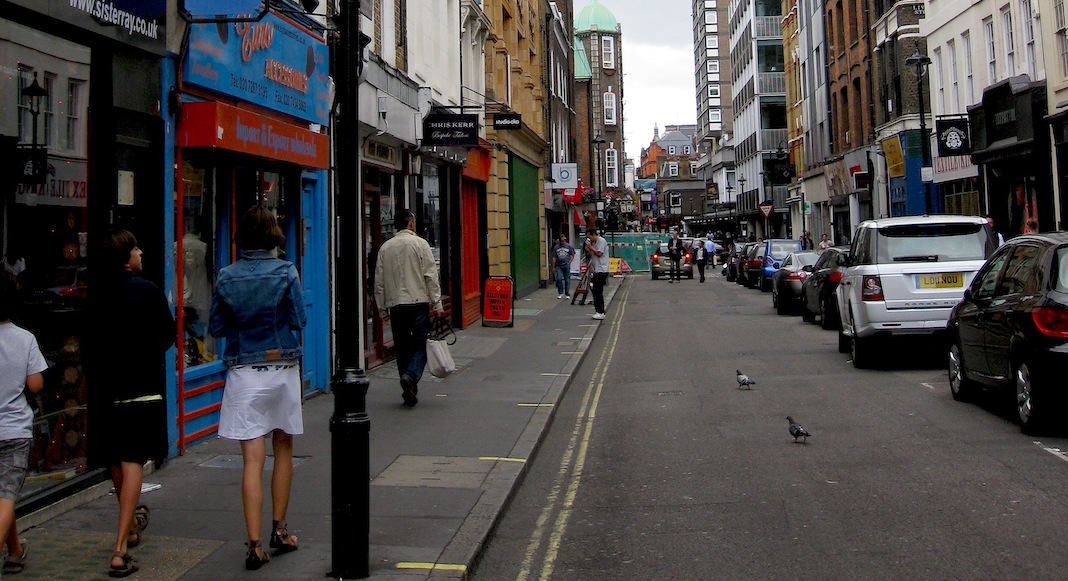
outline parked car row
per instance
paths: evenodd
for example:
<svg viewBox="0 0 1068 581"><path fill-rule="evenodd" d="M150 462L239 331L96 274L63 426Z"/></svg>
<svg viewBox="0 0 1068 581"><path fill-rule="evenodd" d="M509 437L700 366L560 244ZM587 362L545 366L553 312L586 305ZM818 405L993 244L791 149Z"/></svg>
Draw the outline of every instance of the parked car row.
<svg viewBox="0 0 1068 581"><path fill-rule="evenodd" d="M1016 236L1001 245L983 217L938 215L901 217L864 221L856 228L851 246L832 247L820 252L796 251L787 256L772 277L772 304L780 315L800 310L804 320L839 332L838 351L850 354L855 368L872 367L878 358L902 351L885 348L888 341L908 343L920 338L935 338L945 349L950 390L954 399L968 402L982 390L1005 393L1023 430L1031 435L1053 425L1063 425L1068 413L1068 392L1058 375L1068 364L1068 232Z"/></svg>
<svg viewBox="0 0 1068 581"><path fill-rule="evenodd" d="M769 239L757 242L736 242L728 254L723 272L726 279L751 288L758 288L764 292L769 292L773 290L772 278L782 265L783 261L792 253L801 250L801 241L788 239Z"/></svg>

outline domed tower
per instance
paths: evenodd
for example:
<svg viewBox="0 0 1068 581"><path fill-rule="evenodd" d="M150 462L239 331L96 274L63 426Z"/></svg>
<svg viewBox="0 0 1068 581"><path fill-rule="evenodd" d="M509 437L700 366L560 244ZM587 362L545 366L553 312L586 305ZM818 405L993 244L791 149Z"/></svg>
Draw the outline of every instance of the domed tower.
<svg viewBox="0 0 1068 581"><path fill-rule="evenodd" d="M586 58L589 72L588 83L577 74L576 104L578 121L575 133L579 152L580 173L586 176L584 182L594 189L594 197L604 197L604 193L625 190L623 166L625 158L623 117L623 72L621 42L621 27L612 12L597 0L592 1L577 14L574 22L575 36ZM576 73L583 68L578 62L580 52L576 46Z"/></svg>

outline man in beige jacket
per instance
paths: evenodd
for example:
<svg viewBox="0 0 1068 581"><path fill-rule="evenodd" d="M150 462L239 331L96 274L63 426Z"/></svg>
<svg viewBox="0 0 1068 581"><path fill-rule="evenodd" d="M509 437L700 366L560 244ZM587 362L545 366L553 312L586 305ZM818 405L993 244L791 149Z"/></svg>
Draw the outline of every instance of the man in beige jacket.
<svg viewBox="0 0 1068 581"><path fill-rule="evenodd" d="M431 326L431 309L435 316L444 316L437 266L428 242L416 234L416 217L410 210L400 210L393 221L398 232L379 249L375 273L375 300L381 317L390 321L405 407L412 407L417 404L418 383L421 378L427 361L426 344Z"/></svg>

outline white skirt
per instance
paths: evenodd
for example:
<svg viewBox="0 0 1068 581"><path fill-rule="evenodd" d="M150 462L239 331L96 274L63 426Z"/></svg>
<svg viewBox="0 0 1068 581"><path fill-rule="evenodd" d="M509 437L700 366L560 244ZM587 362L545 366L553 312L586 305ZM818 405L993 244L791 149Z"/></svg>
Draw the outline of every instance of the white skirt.
<svg viewBox="0 0 1068 581"><path fill-rule="evenodd" d="M263 363L244 364L228 369L224 390L218 433L220 437L235 440L251 440L265 435L277 429L291 435L303 434L302 403L302 384L299 363L296 359Z"/></svg>

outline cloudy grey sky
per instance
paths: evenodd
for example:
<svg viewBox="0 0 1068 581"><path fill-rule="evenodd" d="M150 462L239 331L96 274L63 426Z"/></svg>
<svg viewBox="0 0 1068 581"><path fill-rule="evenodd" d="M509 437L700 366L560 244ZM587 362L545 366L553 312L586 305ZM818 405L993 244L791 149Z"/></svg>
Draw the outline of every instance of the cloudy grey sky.
<svg viewBox="0 0 1068 581"><path fill-rule="evenodd" d="M624 124L627 154L637 165L643 147L647 147L652 139L654 125L659 126L662 134L665 124L694 124L696 115L692 29L691 0L598 0L611 11L622 27L622 50L624 77ZM589 4L589 0L576 0L574 9L576 14Z"/></svg>

